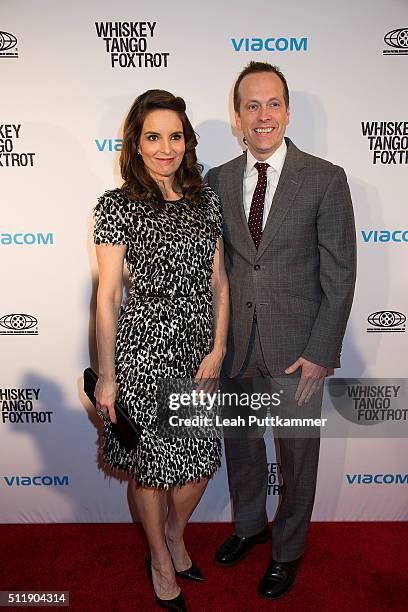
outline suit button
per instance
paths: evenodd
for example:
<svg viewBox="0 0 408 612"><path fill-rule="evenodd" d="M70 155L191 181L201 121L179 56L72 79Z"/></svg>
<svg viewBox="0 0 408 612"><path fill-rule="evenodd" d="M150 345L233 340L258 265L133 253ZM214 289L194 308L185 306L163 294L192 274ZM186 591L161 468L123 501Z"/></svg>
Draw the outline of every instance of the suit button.
<svg viewBox="0 0 408 612"><path fill-rule="evenodd" d="M260 266L261 265L257 264L254 266L254 270L258 271L260 270Z"/></svg>
<svg viewBox="0 0 408 612"><path fill-rule="evenodd" d="M246 304L248 308L252 308L252 304L253 306L252 302L249 302L249 300Z"/></svg>

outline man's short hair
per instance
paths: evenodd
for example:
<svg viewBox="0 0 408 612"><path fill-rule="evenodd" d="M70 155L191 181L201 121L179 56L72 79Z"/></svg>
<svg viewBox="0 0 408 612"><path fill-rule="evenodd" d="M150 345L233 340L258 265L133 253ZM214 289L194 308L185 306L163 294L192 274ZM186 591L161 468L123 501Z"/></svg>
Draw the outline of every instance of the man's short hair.
<svg viewBox="0 0 408 612"><path fill-rule="evenodd" d="M285 103L287 108L289 107L289 91L286 79L282 72L280 70L278 66L272 65L267 62L261 62L251 61L239 74L234 86L233 97L234 108L235 112L239 113L240 105L240 101L239 86L243 78L248 75L254 73L267 72L275 74L281 81L283 85L283 94Z"/></svg>

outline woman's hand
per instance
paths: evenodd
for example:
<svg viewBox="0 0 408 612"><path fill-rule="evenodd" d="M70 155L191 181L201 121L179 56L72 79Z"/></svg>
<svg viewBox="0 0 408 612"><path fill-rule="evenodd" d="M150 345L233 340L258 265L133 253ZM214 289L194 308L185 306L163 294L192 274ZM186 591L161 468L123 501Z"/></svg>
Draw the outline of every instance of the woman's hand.
<svg viewBox="0 0 408 612"><path fill-rule="evenodd" d="M225 355L225 349L213 349L210 353L205 356L201 363L195 376L195 381L204 381L197 386L198 390L203 390L210 393L215 391L218 385L218 378L219 380L222 365Z"/></svg>
<svg viewBox="0 0 408 612"><path fill-rule="evenodd" d="M205 356L200 365L195 377L197 379L206 379L219 378L223 360L225 356L225 351L223 350L213 349L210 353Z"/></svg>
<svg viewBox="0 0 408 612"><path fill-rule="evenodd" d="M117 393L117 385L114 379L105 380L102 375L98 380L95 389L96 409L100 417L109 415L109 417L112 423L116 423L117 421L114 406Z"/></svg>

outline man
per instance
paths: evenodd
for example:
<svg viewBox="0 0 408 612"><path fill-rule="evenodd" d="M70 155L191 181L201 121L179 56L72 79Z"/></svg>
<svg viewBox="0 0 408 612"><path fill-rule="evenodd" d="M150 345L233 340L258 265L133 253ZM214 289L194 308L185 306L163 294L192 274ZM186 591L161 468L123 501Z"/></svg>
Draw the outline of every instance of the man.
<svg viewBox="0 0 408 612"><path fill-rule="evenodd" d="M234 105L237 128L242 131L248 150L241 156L208 172L206 180L219 194L223 205L225 254L231 294L230 329L224 371L228 378L238 380L247 377L269 377L276 389L282 388L291 398L300 417L314 403L312 414L320 413L323 380L331 370L340 366L341 346L353 298L356 268L355 233L352 203L346 177L342 168L301 151L284 135L289 121L289 93L285 78L278 68L264 62L251 62L239 75L234 88ZM280 457L283 480L283 496L272 527L272 559L258 587L260 596L272 599L282 596L292 587L304 549L314 501L319 451L319 435L289 438L279 434ZM270 539L266 511L267 463L264 437L245 439L226 439L226 454L235 522L235 533L222 544L214 557L218 564L227 566L241 561L253 547Z"/></svg>

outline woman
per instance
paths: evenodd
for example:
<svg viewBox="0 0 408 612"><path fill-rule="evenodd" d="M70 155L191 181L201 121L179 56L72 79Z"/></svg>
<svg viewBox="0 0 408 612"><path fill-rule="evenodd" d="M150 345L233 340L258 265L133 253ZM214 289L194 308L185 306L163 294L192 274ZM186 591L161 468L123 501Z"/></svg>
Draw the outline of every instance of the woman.
<svg viewBox="0 0 408 612"><path fill-rule="evenodd" d="M182 99L162 90L149 90L136 99L125 121L123 146L120 159L121 172L124 180L122 188L107 192L100 198L96 207L94 236L99 270L99 283L97 303L97 338L99 361L99 378L95 393L99 412L105 411L104 426L104 457L109 466L127 471L133 478L137 508L149 543L151 559L148 563L158 604L168 610L185 610L185 603L175 575L201 581L203 577L188 555L182 539L185 525L203 494L209 479L220 466L220 441L214 437L177 439L157 435L157 378L186 378L207 379L218 378L225 353L228 319L228 285L223 262L222 223L219 199L210 188L203 185L195 150L197 141ZM135 450L128 451L122 446L112 427L116 420L114 404L116 398L143 431ZM131 281L131 290L123 313L118 317L121 300L123 264L125 257Z"/></svg>

